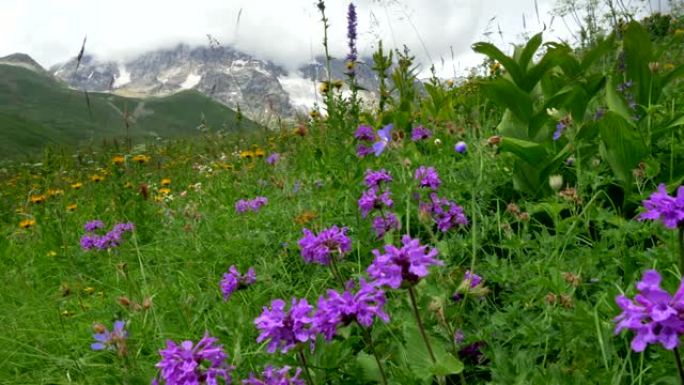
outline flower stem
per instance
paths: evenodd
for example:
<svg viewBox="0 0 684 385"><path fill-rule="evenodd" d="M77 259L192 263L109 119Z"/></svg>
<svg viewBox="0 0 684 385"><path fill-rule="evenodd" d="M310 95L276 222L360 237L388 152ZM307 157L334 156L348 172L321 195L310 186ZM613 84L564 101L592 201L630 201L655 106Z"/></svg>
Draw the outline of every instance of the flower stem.
<svg viewBox="0 0 684 385"><path fill-rule="evenodd" d="M338 269L335 256L331 256L330 259L330 265L331 271L333 275L338 281L341 286L341 289L344 290L345 288L345 283Z"/></svg>
<svg viewBox="0 0 684 385"><path fill-rule="evenodd" d="M673 350L675 358L675 360L679 375L680 379L682 385L684 385L684 369L682 366L681 358L680 355L679 350L676 346Z"/></svg>
<svg viewBox="0 0 684 385"><path fill-rule="evenodd" d="M382 365L379 357L375 348L375 345L372 338L371 334L369 330L360 325L363 332L364 336L375 359L381 376L381 381L383 385L387 385L387 379Z"/></svg>
<svg viewBox="0 0 684 385"><path fill-rule="evenodd" d="M304 372L307 379L307 384L310 385L315 385L315 384L312 378L306 358L303 352L304 351L300 349L299 351L298 349L298 356L301 364L304 369Z"/></svg>
<svg viewBox="0 0 684 385"><path fill-rule="evenodd" d="M415 295L415 291L412 285L408 289L409 294L412 306L416 320L418 328L424 341L429 354L431 359L433 363L436 363L436 359L433 352L431 345L427 337L417 305Z"/></svg>

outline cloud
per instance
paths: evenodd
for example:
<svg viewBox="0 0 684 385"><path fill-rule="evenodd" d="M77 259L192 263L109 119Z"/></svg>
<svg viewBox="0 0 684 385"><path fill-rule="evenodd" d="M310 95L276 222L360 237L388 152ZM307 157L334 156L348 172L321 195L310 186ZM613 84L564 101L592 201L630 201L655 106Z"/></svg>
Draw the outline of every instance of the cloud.
<svg viewBox="0 0 684 385"><path fill-rule="evenodd" d="M322 24L314 0L196 0L190 1L168 0L105 0L94 2L90 0L23 0L25 1L0 1L0 56L16 52L28 53L46 67L76 56L84 36L88 35L87 52L106 59L121 60L147 50L179 43L207 44L207 34L214 36L223 44L230 45L261 58L269 59L291 68L322 54ZM427 69L431 59L441 73L459 72L482 59L471 52L470 45L477 40L490 39L504 46L523 33L523 13L528 31L537 32L550 20L548 13L554 0L536 0L541 15L538 23L533 0L357 0L360 54L370 55L380 38L388 48L401 48L405 43ZM332 56L343 57L346 53L346 15L347 1L328 0L326 12L330 20L329 43ZM483 35L500 28L505 33L503 40L495 34ZM559 33L569 35L560 24Z"/></svg>

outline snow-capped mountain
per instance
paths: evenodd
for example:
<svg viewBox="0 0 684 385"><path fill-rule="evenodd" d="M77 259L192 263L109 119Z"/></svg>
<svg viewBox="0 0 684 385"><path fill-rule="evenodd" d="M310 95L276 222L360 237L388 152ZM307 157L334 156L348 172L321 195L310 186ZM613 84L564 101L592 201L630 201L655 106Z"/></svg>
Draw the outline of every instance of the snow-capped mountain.
<svg viewBox="0 0 684 385"><path fill-rule="evenodd" d="M90 56L84 56L78 66L75 58L65 63L51 67L50 72L73 87L90 91L111 92L128 96L158 96L171 94L186 89L195 89L233 108L239 106L246 115L257 118L270 115L291 116L294 112L288 93L283 88L277 77L286 75L284 70L270 62L257 59L228 47L191 47L182 43L173 48L151 51L124 62L102 62Z"/></svg>

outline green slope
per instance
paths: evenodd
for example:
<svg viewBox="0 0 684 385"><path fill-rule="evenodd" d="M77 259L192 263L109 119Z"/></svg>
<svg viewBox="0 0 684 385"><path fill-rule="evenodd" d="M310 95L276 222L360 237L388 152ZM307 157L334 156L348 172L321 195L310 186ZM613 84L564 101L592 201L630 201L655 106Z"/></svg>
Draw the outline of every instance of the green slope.
<svg viewBox="0 0 684 385"><path fill-rule="evenodd" d="M102 93L90 93L86 96L84 92L70 89L47 74L9 65L0 65L0 159L34 153L48 144L72 146L90 143L99 143L102 139L125 138L127 134L123 116L126 109L130 117L128 134L135 141L157 136L166 137L197 135L196 127L203 121L213 129L237 130L236 112L195 91L184 91L167 97L142 99L124 97ZM239 127L248 130L256 128L257 124L244 118Z"/></svg>

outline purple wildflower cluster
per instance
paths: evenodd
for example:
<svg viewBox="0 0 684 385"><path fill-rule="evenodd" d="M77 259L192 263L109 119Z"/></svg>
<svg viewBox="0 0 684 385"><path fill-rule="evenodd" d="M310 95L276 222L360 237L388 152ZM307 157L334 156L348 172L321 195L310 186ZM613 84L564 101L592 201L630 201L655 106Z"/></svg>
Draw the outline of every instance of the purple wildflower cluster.
<svg viewBox="0 0 684 385"><path fill-rule="evenodd" d="M242 380L242 385L305 385L305 382L301 379L299 377L302 371L301 368L297 368L294 375L290 376L289 372L291 368L287 366L277 369L269 365L264 370L262 374L262 379L257 378L254 374L251 374L249 379Z"/></svg>
<svg viewBox="0 0 684 385"><path fill-rule="evenodd" d="M441 184L441 181L435 169L431 167L420 166L415 173L415 179L419 181L419 187L424 188L429 188L435 190L437 190Z"/></svg>
<svg viewBox="0 0 684 385"><path fill-rule="evenodd" d="M436 193L431 193L430 196L431 202L427 203L423 201L420 205L420 211L423 213L431 216L437 225L439 231L446 232L459 225L468 225L468 220L464 212L463 208L452 201L444 198L440 198Z"/></svg>
<svg viewBox="0 0 684 385"><path fill-rule="evenodd" d="M411 134L411 140L415 142L416 142L428 139L432 136L432 134L430 130L425 128L421 125L418 126L413 128Z"/></svg>
<svg viewBox="0 0 684 385"><path fill-rule="evenodd" d="M124 330L125 326L125 321L118 320L114 322L112 330L110 331L104 327L102 327L102 331L94 334L93 337L97 342L91 344L91 350L117 350L121 356L126 352L126 339L128 335L127 331Z"/></svg>
<svg viewBox="0 0 684 385"><path fill-rule="evenodd" d="M313 320L311 314L313 307L309 305L306 299L300 299L292 298L291 302L291 306L289 310L285 310L286 305L285 301L278 299L272 301L270 308L264 307L261 315L255 319L254 323L261 332L257 339L259 343L269 339L266 352L273 353L278 349L282 353L286 353L300 343L304 343L314 338L311 327Z"/></svg>
<svg viewBox="0 0 684 385"><path fill-rule="evenodd" d="M84 250L89 250L94 249L105 250L115 248L119 246L123 239L123 234L134 230L134 223L119 223L113 226L113 227L110 231L103 235L98 235L95 231L106 228L103 222L99 220L94 220L86 223L84 227L86 234L81 237L80 242L81 248Z"/></svg>
<svg viewBox="0 0 684 385"><path fill-rule="evenodd" d="M615 330L616 335L626 328L636 333L631 342L632 349L637 352L643 351L647 345L659 343L669 351L679 346L680 337L684 332L684 278L674 297L660 287L662 278L656 270L649 270L644 273L642 280L635 285L640 293L635 296L633 301L623 295L616 296L616 302L623 312L614 319L617 324Z"/></svg>
<svg viewBox="0 0 684 385"><path fill-rule="evenodd" d="M280 160L281 156L279 153L275 152L273 153L271 153L265 160L267 164L273 165L277 164Z"/></svg>
<svg viewBox="0 0 684 385"><path fill-rule="evenodd" d="M232 380L230 373L234 368L226 363L228 357L221 345L217 344L217 339L206 334L195 346L189 339L178 345L171 340L167 340L167 347L158 351L163 359L155 366L160 369L160 376L166 385L219 385L218 379L224 379L221 383L230 384ZM159 384L158 380L154 379L153 385Z"/></svg>
<svg viewBox="0 0 684 385"><path fill-rule="evenodd" d="M684 186L680 186L677 190L677 196L672 196L668 195L665 184L660 184L657 191L651 194L650 198L643 201L643 205L646 211L640 214L637 219L641 221L646 220L660 220L667 228L674 229L678 227L684 227Z"/></svg>
<svg viewBox="0 0 684 385"><path fill-rule="evenodd" d="M265 197L257 197L250 200L246 200L242 199L235 203L235 209L238 214L244 213L248 211L257 212L260 208L268 203L268 199Z"/></svg>
<svg viewBox="0 0 684 385"><path fill-rule="evenodd" d="M392 177L387 171L383 169L376 171L368 169L364 177L364 183L367 187L358 201L358 205L361 212L362 217L365 218L374 211L378 211L379 215L375 216L372 221L372 227L377 237L382 238L386 232L401 228L397 217L394 213L383 210L392 208L394 203L391 197L391 193L388 189L383 191L383 186L389 185L392 181Z"/></svg>
<svg viewBox="0 0 684 385"><path fill-rule="evenodd" d="M341 294L334 290L327 290L327 297L321 296L318 302L318 307L314 315L312 328L315 332L320 333L329 341L333 338L339 327L348 325L355 321L365 328L372 326L374 316L388 323L389 317L383 310L386 299L383 291L371 283L367 283L362 277L359 281L359 289L356 293L352 292L355 287L353 279L347 282L345 291Z"/></svg>
<svg viewBox="0 0 684 385"><path fill-rule="evenodd" d="M635 114L631 117L635 120L639 120L639 116L636 112L638 107L634 95L631 91L631 89L633 86L633 81L630 79L623 83L617 85L616 90L623 95L628 106Z"/></svg>
<svg viewBox="0 0 684 385"><path fill-rule="evenodd" d="M458 302L462 300L465 295L474 291L476 292L478 287L483 281L482 277L474 273L469 270L467 270L464 275L464 279L460 286L457 289L455 293L451 297L453 301Z"/></svg>
<svg viewBox="0 0 684 385"><path fill-rule="evenodd" d="M233 293L239 290L245 289L256 281L256 276L254 268L250 267L244 275L240 273L234 265L229 268L229 273L224 273L223 278L220 283L220 287L224 300L228 300Z"/></svg>
<svg viewBox="0 0 684 385"><path fill-rule="evenodd" d="M428 267L434 265L441 266L445 263L435 258L438 254L437 250L420 244L418 239L413 239L408 235L402 236L402 247L399 248L393 245L384 245L385 254L376 249L372 251L375 258L367 271L369 276L374 280L374 284L380 286L386 286L397 289L403 286L413 286L428 274Z"/></svg>
<svg viewBox="0 0 684 385"><path fill-rule="evenodd" d="M301 255L307 263L317 263L323 265L329 265L332 254L337 254L340 259L346 254L351 251L351 241L346 234L347 227L340 228L334 226L322 231L317 235L312 232L308 229L303 229L304 236L300 239L298 243L301 249Z"/></svg>
<svg viewBox="0 0 684 385"><path fill-rule="evenodd" d="M381 154L392 139L391 132L393 128L393 124L389 124L377 131L377 135L370 126L364 125L359 125L354 135L354 136L360 143L357 147L357 156L362 158L373 153L376 157L381 155ZM373 143L369 146L372 141Z"/></svg>

